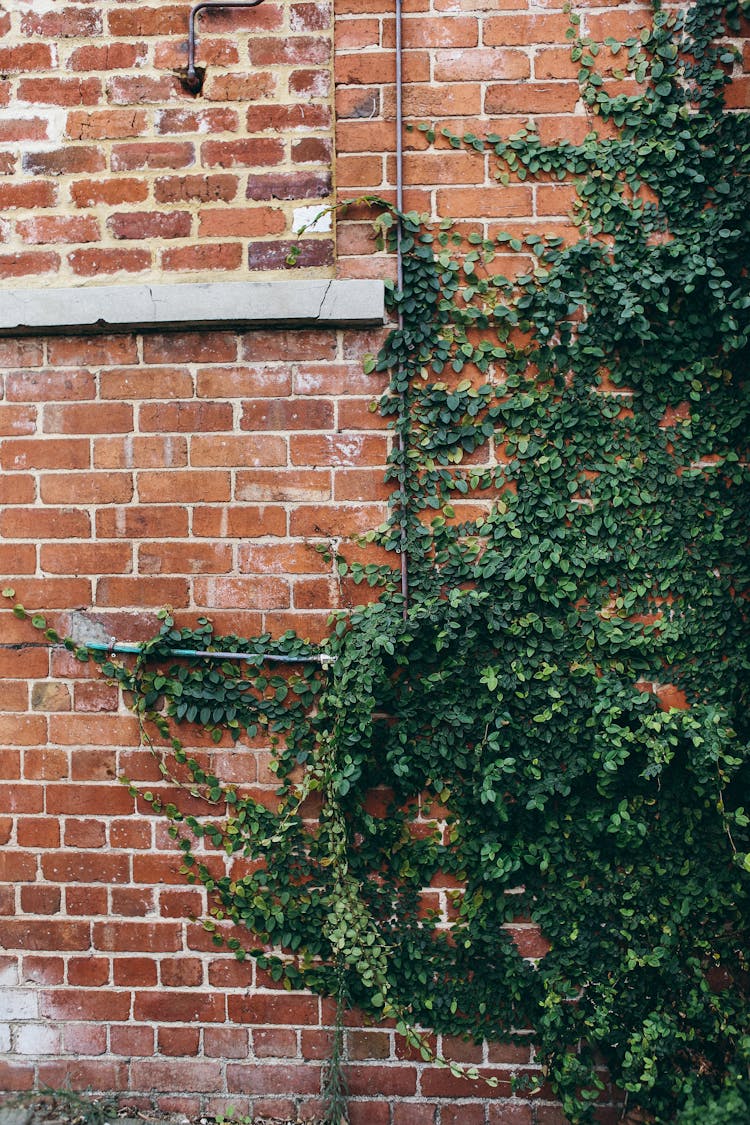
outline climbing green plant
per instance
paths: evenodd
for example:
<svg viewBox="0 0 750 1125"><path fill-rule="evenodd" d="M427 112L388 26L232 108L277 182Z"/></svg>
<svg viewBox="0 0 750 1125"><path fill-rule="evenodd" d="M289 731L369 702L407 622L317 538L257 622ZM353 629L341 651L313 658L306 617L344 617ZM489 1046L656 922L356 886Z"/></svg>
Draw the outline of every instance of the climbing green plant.
<svg viewBox="0 0 750 1125"><path fill-rule="evenodd" d="M379 406L398 437L387 471L394 489L387 522L368 537L408 557L410 599L405 605L395 566L339 566L356 581L381 587L380 601L333 617L326 669L312 662L321 652L294 638L218 638L209 622L181 629L166 610L161 631L130 664L67 642L128 691L172 796L133 789L170 822L187 878L205 885L213 907L204 924L241 957L253 954L273 977L394 1018L428 1060L433 1055L415 1028L508 1041L531 1029L540 1066L517 1084L550 1084L572 1122L593 1121L605 1064L628 1103L660 1122L733 1123L750 1114L748 1011L750 839L748 741L748 361L750 357L750 115L724 108L745 4L698 0L682 13L655 6L652 26L631 41L605 44L626 83L614 87L597 69L602 51L571 22L571 47L592 129L583 142L546 144L530 126L510 137L426 133L429 140L490 153L500 181L542 179L576 185L575 228L557 237L470 234L383 205L376 226L382 243L403 253L403 285L389 294L400 323L367 366L391 377ZM238 740L263 734L275 747L279 803L272 807L216 776L207 753L187 751L189 723ZM173 650L190 646L300 658L273 674L258 656L242 664L176 659ZM541 960L523 958L508 925L520 916L538 923L550 947ZM443 878L455 885L449 918L426 908L425 889ZM333 1111L340 1119L344 1095L335 1066L328 1082ZM526 256L526 272L504 277L506 254ZM184 811L179 792L204 799L206 814Z"/></svg>

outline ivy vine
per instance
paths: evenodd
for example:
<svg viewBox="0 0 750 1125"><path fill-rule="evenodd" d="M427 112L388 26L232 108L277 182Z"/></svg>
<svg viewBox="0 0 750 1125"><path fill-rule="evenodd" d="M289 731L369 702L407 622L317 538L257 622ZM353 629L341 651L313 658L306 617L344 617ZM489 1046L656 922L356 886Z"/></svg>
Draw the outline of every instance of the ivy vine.
<svg viewBox="0 0 750 1125"><path fill-rule="evenodd" d="M213 904L208 926L242 958L251 953L278 980L332 994L376 1016L392 1016L430 1058L414 1027L509 1042L531 1028L541 1071L573 1123L594 1121L603 1061L629 1103L656 1121L718 1125L750 1119L749 944L750 818L742 806L750 781L747 438L750 343L750 115L724 108L745 3L698 0L681 13L655 5L652 26L635 39L605 44L637 86L614 94L597 68L599 46L582 35L572 14L571 47L593 129L582 143L545 144L531 126L508 138L444 135L444 142L494 154L499 180L556 180L576 184L578 238L470 234L383 206L377 225L383 243L392 246L399 227L404 285L389 296L401 322L368 367L391 375L380 409L399 436L387 472L395 487L387 522L368 537L409 558L410 600L405 606L394 567L341 568L382 590L379 602L336 616L325 650L336 661L327 672L313 663L271 674L264 664L175 660L171 651L187 646L303 656L317 652L295 638L217 638L209 621L181 629L165 610L162 629L131 665L65 642L128 690L175 798L137 790L171 824L187 877L206 886ZM239 740L265 732L275 744L279 805L270 808L212 773L209 753L189 753L178 730L188 722ZM522 957L507 925L520 915L537 922L551 947L537 962ZM425 889L443 875L456 885L449 919L425 908ZM511 278L501 273L506 252L528 256L528 272ZM180 809L181 790L209 802L204 816Z"/></svg>

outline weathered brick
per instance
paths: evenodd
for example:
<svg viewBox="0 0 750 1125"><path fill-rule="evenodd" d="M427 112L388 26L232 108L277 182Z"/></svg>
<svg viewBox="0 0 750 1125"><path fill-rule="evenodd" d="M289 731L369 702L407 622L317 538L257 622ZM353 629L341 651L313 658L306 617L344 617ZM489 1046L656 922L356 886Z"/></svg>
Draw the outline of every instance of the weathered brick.
<svg viewBox="0 0 750 1125"><path fill-rule="evenodd" d="M71 196L75 204L80 207L88 207L98 204L119 205L144 201L148 195L148 185L145 180L132 178L121 177L113 180L79 181L71 184Z"/></svg>
<svg viewBox="0 0 750 1125"><path fill-rule="evenodd" d="M151 253L146 250L127 250L119 249L93 248L74 251L68 255L68 260L75 274L88 277L100 274L135 273L147 270L151 263Z"/></svg>
<svg viewBox="0 0 750 1125"><path fill-rule="evenodd" d="M332 185L330 173L326 172L283 172L255 175L249 178L246 190L246 198L254 200L278 199L283 200L322 199L330 194Z"/></svg>
<svg viewBox="0 0 750 1125"><path fill-rule="evenodd" d="M232 244L198 243L197 245L163 251L160 256L160 264L163 270L188 271L230 271L239 269L242 263L243 254L241 244Z"/></svg>
<svg viewBox="0 0 750 1125"><path fill-rule="evenodd" d="M220 200L229 203L236 195L239 182L238 177L230 174L193 174L185 176L169 176L157 178L154 185L155 198L160 202L187 202L195 200L205 202Z"/></svg>
<svg viewBox="0 0 750 1125"><path fill-rule="evenodd" d="M192 221L190 213L185 211L163 212L141 212L115 213L107 219L106 226L115 239L140 240L150 238L184 238L191 234Z"/></svg>
<svg viewBox="0 0 750 1125"><path fill-rule="evenodd" d="M115 139L140 136L148 132L149 124L147 114L143 111L135 111L128 109L108 109L91 111L75 110L67 114L66 135L73 140Z"/></svg>
<svg viewBox="0 0 750 1125"><path fill-rule="evenodd" d="M280 140L264 138L249 138L245 139L222 141L204 141L201 147L201 159L206 167L266 167L280 163L285 155L283 145Z"/></svg>
<svg viewBox="0 0 750 1125"><path fill-rule="evenodd" d="M21 29L24 35L51 38L76 38L101 35L103 26L102 15L100 11L70 5L55 11L28 12L23 15L21 22Z"/></svg>
<svg viewBox="0 0 750 1125"><path fill-rule="evenodd" d="M43 216L21 221L16 224L16 230L24 242L30 244L79 243L94 242L102 236L98 220L92 216Z"/></svg>
<svg viewBox="0 0 750 1125"><path fill-rule="evenodd" d="M60 106L89 105L95 104L100 100L102 89L100 78L23 78L18 85L18 99L22 102ZM97 170L93 168L77 168L73 170L90 171Z"/></svg>
<svg viewBox="0 0 750 1125"><path fill-rule="evenodd" d="M96 147L83 145L72 145L66 148L56 149L49 151L24 153L22 160L23 171L30 175L49 175L54 176L85 173L93 173L102 171L106 165L104 153Z"/></svg>
<svg viewBox="0 0 750 1125"><path fill-rule="evenodd" d="M332 239L305 239L297 241L274 241L250 243L248 250L248 267L252 270L277 270L287 268L291 258L297 267L320 266L331 264L334 256Z"/></svg>
<svg viewBox="0 0 750 1125"><path fill-rule="evenodd" d="M177 169L189 166L195 162L195 146L189 141L163 141L157 142L139 141L113 145L111 157L111 167L113 171L128 171L144 169Z"/></svg>
<svg viewBox="0 0 750 1125"><path fill-rule="evenodd" d="M0 254L0 278L14 278L55 272L60 266L60 256L56 253L47 250L46 252L26 252L6 254Z"/></svg>

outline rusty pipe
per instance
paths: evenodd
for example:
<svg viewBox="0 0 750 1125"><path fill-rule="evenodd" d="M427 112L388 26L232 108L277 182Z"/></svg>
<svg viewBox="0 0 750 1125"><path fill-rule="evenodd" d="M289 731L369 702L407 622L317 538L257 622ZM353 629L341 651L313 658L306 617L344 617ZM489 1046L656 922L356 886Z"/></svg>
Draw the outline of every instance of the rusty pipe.
<svg viewBox="0 0 750 1125"><path fill-rule="evenodd" d="M250 8L258 6L264 0L201 0L191 8L189 16L188 39L188 63L185 78L185 85L190 92L196 94L201 91L203 84L203 75L196 70L195 62L196 40L196 21L201 12L211 9L240 8Z"/></svg>

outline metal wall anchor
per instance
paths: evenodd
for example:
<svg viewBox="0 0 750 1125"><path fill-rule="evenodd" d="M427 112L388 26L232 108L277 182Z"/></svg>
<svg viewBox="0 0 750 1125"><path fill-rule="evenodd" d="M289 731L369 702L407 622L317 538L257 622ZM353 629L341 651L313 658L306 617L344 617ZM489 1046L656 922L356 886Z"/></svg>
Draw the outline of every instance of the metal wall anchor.
<svg viewBox="0 0 750 1125"><path fill-rule="evenodd" d="M190 92L196 94L201 91L204 79L204 72L196 69L195 62L195 52L196 44L195 37L196 19L202 11L214 9L237 8L250 8L258 6L264 0L202 0L191 8L189 16L188 43L188 64L184 84Z"/></svg>

